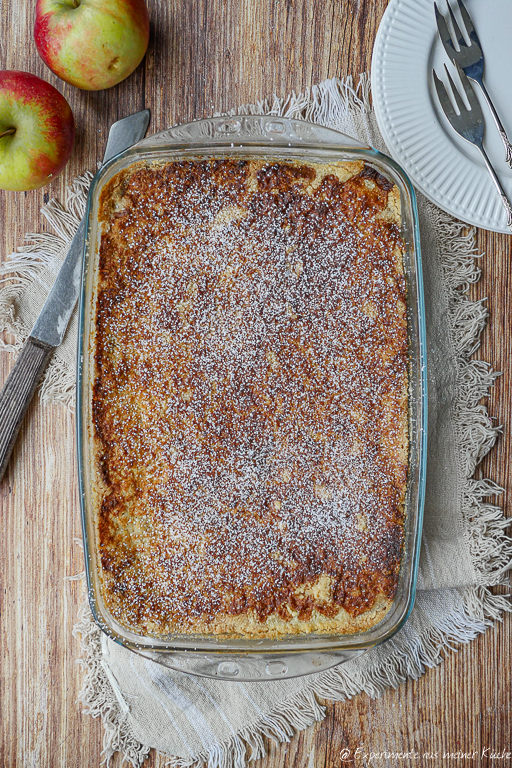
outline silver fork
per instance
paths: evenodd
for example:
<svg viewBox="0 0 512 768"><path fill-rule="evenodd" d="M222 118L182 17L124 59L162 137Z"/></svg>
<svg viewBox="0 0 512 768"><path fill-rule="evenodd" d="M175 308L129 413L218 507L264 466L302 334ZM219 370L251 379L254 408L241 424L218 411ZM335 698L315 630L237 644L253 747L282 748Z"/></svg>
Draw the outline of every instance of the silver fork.
<svg viewBox="0 0 512 768"><path fill-rule="evenodd" d="M512 207L483 146L485 124L482 110L471 85L460 66L456 64L459 77L470 106L468 110L446 66L445 69L459 114L454 108L444 84L433 69L434 83L441 106L453 129L463 138L478 148L482 155L488 170L500 195L504 207L507 213L507 225L512 230Z"/></svg>
<svg viewBox="0 0 512 768"><path fill-rule="evenodd" d="M483 81L484 57L480 42L469 14L461 0L457 0L465 30L470 42L467 44L450 6L449 0L447 0L448 8L456 39L454 41L444 17L440 12L435 2L434 5L438 31L446 52L452 61L460 66L468 77L479 85L482 91L498 130L506 151L506 162L512 169L512 146Z"/></svg>

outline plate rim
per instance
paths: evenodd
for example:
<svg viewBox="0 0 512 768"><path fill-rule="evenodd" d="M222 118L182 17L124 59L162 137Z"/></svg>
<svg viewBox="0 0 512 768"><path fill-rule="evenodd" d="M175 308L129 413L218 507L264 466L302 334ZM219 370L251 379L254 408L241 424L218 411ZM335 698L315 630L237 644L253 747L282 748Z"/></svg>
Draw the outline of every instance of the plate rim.
<svg viewBox="0 0 512 768"><path fill-rule="evenodd" d="M382 79L381 66L385 41L389 39L389 32L395 25L396 16L400 9L400 5L405 3L407 7L413 9L414 0L390 0L379 25L373 46L370 75L373 106L377 123L389 153L404 169L420 192L430 201L451 215L469 225L498 233L511 234L510 230L507 225L504 210L502 216L502 223L494 224L467 208L461 210L459 206L450 205L450 201L446 202L441 202L434 192L423 184L416 172L416 162L407 158L397 149L388 129L388 119L385 117L381 102L385 101L386 97L379 83ZM501 207L501 202L497 196L494 210L499 211ZM486 169L482 166L482 178L488 175ZM425 80L428 84L428 71ZM437 116L434 111L435 119L439 122ZM470 157L467 162L471 163Z"/></svg>

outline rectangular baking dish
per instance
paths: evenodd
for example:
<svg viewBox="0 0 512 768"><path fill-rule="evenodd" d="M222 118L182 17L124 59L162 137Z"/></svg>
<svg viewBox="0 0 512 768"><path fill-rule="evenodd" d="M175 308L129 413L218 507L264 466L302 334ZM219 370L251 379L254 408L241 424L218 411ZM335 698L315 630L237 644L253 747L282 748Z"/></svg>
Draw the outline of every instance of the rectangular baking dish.
<svg viewBox="0 0 512 768"><path fill-rule="evenodd" d="M94 618L105 633L118 643L173 668L204 676L243 680L264 680L294 676L324 669L348 659L392 637L405 622L414 602L420 547L426 466L426 356L423 290L417 209L414 190L406 175L394 161L342 134L308 122L275 117L242 116L202 120L173 128L143 141L115 157L102 167L93 180L89 194L86 217L87 228L80 304L77 391L77 433L79 481L88 595ZM247 157L318 162L362 160L398 186L401 198L402 230L407 299L409 388L409 466L406 497L405 540L397 591L391 608L382 620L371 629L348 635L313 634L265 640L223 639L205 635L142 636L124 628L110 615L102 599L100 589L101 569L96 546L96 523L93 504L95 489L92 445L93 429L91 398L94 375L94 328L99 248L101 229L98 220L99 197L103 188L116 173L139 161L163 161L207 157Z"/></svg>

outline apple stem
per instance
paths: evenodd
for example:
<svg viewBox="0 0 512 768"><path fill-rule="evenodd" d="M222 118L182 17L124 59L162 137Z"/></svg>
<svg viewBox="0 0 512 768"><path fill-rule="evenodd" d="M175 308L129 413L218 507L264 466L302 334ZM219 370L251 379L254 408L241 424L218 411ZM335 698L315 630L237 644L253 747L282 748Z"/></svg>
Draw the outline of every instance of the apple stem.
<svg viewBox="0 0 512 768"><path fill-rule="evenodd" d="M1 138L7 135L11 135L15 133L16 133L16 128L10 128L4 131L5 132L0 133L0 138Z"/></svg>

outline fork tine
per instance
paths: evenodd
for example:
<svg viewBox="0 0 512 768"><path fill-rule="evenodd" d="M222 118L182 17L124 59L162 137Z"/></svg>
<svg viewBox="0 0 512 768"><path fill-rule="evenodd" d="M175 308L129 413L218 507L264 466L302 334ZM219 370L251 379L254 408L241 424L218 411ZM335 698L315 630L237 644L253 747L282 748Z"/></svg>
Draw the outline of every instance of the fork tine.
<svg viewBox="0 0 512 768"><path fill-rule="evenodd" d="M435 14L438 31L446 51L451 56L451 51L456 54L456 50L453 44L451 35L445 19L443 15L440 12L437 6L437 3L434 3Z"/></svg>
<svg viewBox="0 0 512 768"><path fill-rule="evenodd" d="M475 92L463 70L457 62L455 62L455 66L457 70L461 83L469 103L471 110L477 112L481 111L479 103L476 97Z"/></svg>
<svg viewBox="0 0 512 768"><path fill-rule="evenodd" d="M467 47L465 40L455 17L450 5L449 0L447 4L448 5L448 9L452 23L456 38L460 48Z"/></svg>
<svg viewBox="0 0 512 768"><path fill-rule="evenodd" d="M453 125L453 121L457 119L457 115L454 109L444 84L436 74L435 70L432 70L436 91L442 108L450 123Z"/></svg>
<svg viewBox="0 0 512 768"><path fill-rule="evenodd" d="M460 11L463 22L465 26L466 32L469 38L475 42L481 47L478 37L471 18L462 0L457 0L458 7Z"/></svg>
<svg viewBox="0 0 512 768"><path fill-rule="evenodd" d="M460 94L445 64L445 71L448 78L454 99L461 115L468 111Z"/></svg>

